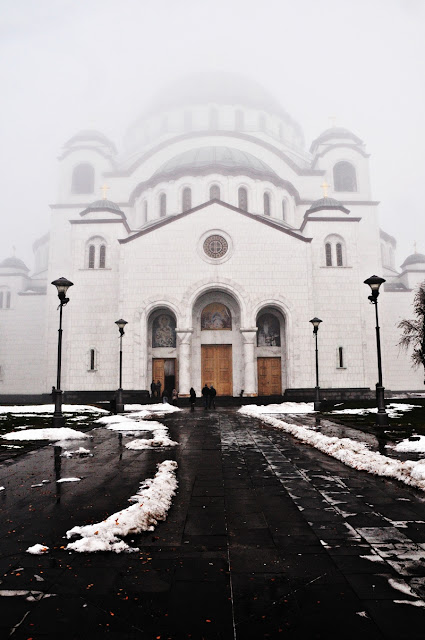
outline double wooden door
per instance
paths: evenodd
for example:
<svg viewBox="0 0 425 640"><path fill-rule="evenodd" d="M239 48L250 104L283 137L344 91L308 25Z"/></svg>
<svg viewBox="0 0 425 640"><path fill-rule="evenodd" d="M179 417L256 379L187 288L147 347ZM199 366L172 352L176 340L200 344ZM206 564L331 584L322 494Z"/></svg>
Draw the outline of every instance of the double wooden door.
<svg viewBox="0 0 425 640"><path fill-rule="evenodd" d="M202 345L201 350L202 387L206 383L209 387L212 383L217 392L217 395L226 396L230 396L233 394L232 375L232 345Z"/></svg>
<svg viewBox="0 0 425 640"><path fill-rule="evenodd" d="M279 357L270 358L264 357L257 358L258 378L258 396L278 395L282 395L281 364L281 358Z"/></svg>
<svg viewBox="0 0 425 640"><path fill-rule="evenodd" d="M172 390L177 387L177 374L176 359L172 358L154 358L152 361L152 378L156 383L158 379L161 383L161 394L165 390L169 393L170 399Z"/></svg>

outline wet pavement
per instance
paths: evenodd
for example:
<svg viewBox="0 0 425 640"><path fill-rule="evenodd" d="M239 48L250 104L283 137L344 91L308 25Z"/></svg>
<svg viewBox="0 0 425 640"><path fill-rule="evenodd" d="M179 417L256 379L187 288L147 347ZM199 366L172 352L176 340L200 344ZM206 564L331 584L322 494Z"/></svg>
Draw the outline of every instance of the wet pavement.
<svg viewBox="0 0 425 640"><path fill-rule="evenodd" d="M356 471L256 419L243 416L230 408L207 413L199 409L193 414L185 411L162 418L178 448L132 451L125 448L127 437L100 427L92 431L93 440L66 446L74 450L81 444L91 450L93 457L62 458L62 446L47 446L1 464L0 521L1 556L0 565L0 629L2 638L91 639L108 637L120 639L179 639L342 638L425 638L425 494L400 483ZM140 552L120 555L111 553L81 554L65 551L65 532L73 526L98 521L129 505L128 501L145 478L154 476L157 464L167 459L177 460L179 487L167 519L153 531L129 537ZM51 548L45 556L31 556L25 550L38 542ZM5 595L10 590L33 591L32 602L23 595ZM57 483L59 478L80 477L81 482ZM291 420L306 424L306 418L292 416Z"/></svg>

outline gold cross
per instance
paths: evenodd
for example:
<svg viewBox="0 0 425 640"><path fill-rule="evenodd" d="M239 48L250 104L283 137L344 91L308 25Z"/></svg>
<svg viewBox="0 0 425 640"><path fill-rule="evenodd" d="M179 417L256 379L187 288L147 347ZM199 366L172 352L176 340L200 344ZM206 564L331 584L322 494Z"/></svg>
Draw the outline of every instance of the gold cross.
<svg viewBox="0 0 425 640"><path fill-rule="evenodd" d="M102 196L105 201L107 198L107 192L110 188L105 184L101 186Z"/></svg>
<svg viewBox="0 0 425 640"><path fill-rule="evenodd" d="M332 128L335 128L336 124L336 118L337 120L336 116L329 116L329 121L330 119Z"/></svg>
<svg viewBox="0 0 425 640"><path fill-rule="evenodd" d="M320 185L323 190L323 196L324 198L328 197L328 193L327 191L330 186L329 183L328 185L325 179L324 182Z"/></svg>

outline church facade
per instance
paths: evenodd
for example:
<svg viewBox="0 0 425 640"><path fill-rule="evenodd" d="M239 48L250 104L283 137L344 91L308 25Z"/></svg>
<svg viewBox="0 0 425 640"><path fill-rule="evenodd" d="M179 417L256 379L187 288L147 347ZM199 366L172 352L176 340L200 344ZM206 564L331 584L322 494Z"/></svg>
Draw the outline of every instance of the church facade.
<svg viewBox="0 0 425 640"><path fill-rule="evenodd" d="M73 282L63 316L62 390L103 394L118 388L119 333L115 321L120 317L127 321L123 342L123 389L147 391L153 379L185 396L193 386L198 394L205 383L214 385L221 396L306 396L315 384L315 355L311 319L317 315L322 321L318 334L320 383L322 389L365 392L376 387L377 373L374 311L364 280L374 273L387 279L379 297L384 385L393 390L421 390L423 372L412 369L409 354L399 351L399 320L411 316L414 290L425 278L425 255L410 255L398 271L395 266L396 240L379 228L378 202L372 198L367 150L362 140L346 128L332 127L320 134L306 151L301 127L263 87L234 74L204 74L184 79L160 93L127 132L122 151L98 131L81 131L66 143L59 158L60 176L57 201L51 205L51 231L34 243L35 263L32 274L15 255L0 262L0 321L3 338L0 347L0 395L48 393L56 379L58 311L57 290L49 283L62 275Z"/></svg>

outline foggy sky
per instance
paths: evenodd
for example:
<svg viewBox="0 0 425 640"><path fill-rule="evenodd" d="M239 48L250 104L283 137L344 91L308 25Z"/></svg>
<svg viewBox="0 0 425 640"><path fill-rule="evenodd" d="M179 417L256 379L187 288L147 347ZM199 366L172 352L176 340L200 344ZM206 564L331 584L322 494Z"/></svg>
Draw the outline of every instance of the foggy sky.
<svg viewBox="0 0 425 640"><path fill-rule="evenodd" d="M48 230L50 215L49 204L56 200L57 157L63 144L80 129L99 129L122 149L122 139L128 126L137 118L154 93L176 77L196 70L239 71L259 82L274 95L303 128L307 150L312 140L331 124L329 116L336 116L336 125L349 128L365 142L370 155L373 198L380 201L380 227L398 239L397 266L412 252L416 240L418 252L425 252L424 160L425 48L425 0L214 0L0 0L0 134L1 206L0 261L15 252L32 269L32 242Z"/></svg>

